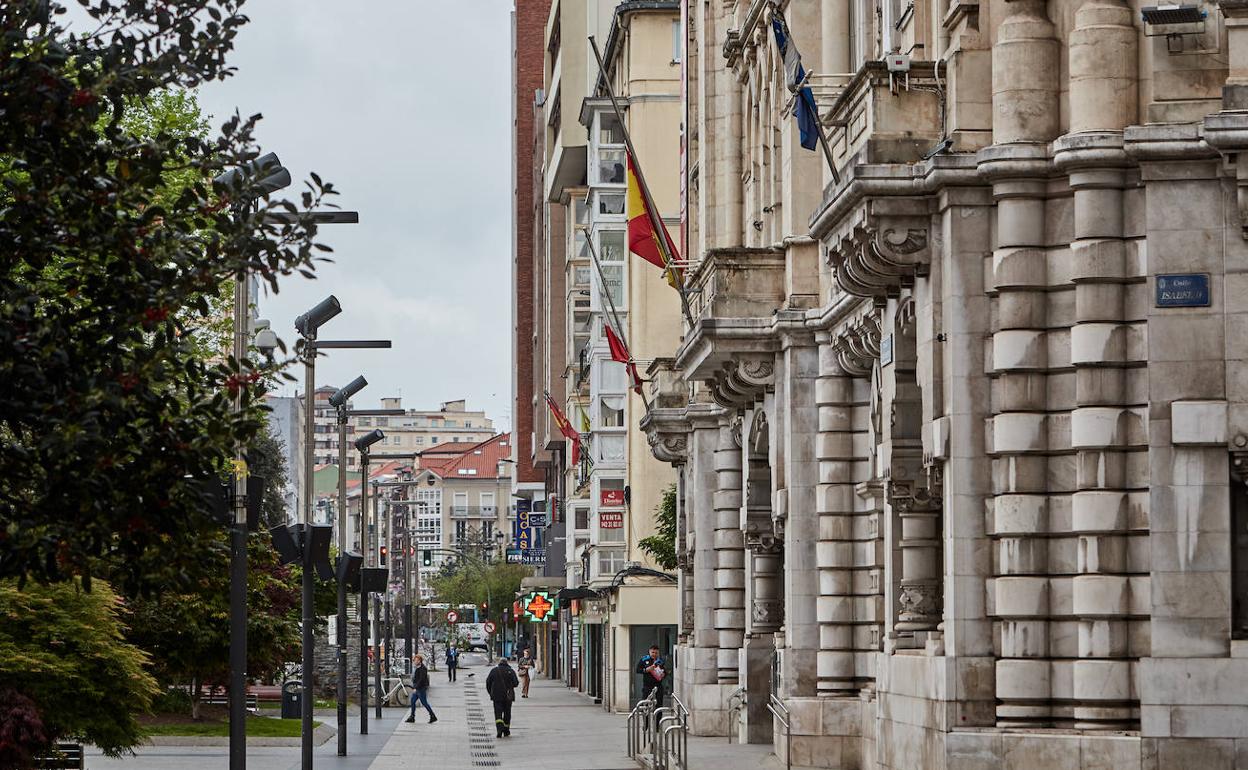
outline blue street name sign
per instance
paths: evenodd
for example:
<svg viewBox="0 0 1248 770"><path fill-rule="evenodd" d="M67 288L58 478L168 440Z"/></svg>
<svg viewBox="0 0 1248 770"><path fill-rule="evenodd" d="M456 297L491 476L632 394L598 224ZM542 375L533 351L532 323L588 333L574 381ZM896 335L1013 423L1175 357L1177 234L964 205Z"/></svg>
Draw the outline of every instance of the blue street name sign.
<svg viewBox="0 0 1248 770"><path fill-rule="evenodd" d="M1156 279L1155 307L1206 307L1210 305L1209 275L1204 273L1195 274L1157 274Z"/></svg>

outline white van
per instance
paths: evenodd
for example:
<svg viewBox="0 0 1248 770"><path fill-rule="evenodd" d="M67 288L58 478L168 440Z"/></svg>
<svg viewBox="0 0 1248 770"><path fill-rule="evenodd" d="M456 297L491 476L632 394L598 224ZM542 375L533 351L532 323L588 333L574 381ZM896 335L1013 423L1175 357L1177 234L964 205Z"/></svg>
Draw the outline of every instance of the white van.
<svg viewBox="0 0 1248 770"><path fill-rule="evenodd" d="M472 651L477 650L488 651L489 647L489 636L486 632L484 623L459 623L456 629L460 637L466 640L467 650Z"/></svg>

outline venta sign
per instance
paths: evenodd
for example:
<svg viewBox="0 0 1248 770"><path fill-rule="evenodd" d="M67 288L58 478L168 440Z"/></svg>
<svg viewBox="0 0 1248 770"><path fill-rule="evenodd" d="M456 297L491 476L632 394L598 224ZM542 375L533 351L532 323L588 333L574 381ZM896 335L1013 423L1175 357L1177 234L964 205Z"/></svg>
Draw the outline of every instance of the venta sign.
<svg viewBox="0 0 1248 770"><path fill-rule="evenodd" d="M605 529L616 529L623 528L623 520L624 516L623 512L615 511L605 511L599 513L599 527Z"/></svg>

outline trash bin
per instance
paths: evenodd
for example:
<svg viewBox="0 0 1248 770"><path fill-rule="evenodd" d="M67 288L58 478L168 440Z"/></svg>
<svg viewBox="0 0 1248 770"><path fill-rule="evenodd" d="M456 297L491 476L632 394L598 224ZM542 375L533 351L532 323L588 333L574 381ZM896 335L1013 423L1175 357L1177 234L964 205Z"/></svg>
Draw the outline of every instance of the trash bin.
<svg viewBox="0 0 1248 770"><path fill-rule="evenodd" d="M301 681L291 680L283 684L281 694L281 719L301 719L302 685Z"/></svg>

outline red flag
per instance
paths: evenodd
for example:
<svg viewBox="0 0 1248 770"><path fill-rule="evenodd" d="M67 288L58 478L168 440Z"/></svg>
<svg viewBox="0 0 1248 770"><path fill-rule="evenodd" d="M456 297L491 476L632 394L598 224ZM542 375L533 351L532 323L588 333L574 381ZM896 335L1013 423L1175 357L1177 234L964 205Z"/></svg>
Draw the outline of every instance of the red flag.
<svg viewBox="0 0 1248 770"><path fill-rule="evenodd" d="M548 393L545 397L556 426L564 437L572 442L572 449L571 456L572 466L578 466L581 438L579 432L571 425L566 416Z"/></svg>
<svg viewBox="0 0 1248 770"><path fill-rule="evenodd" d="M633 390L640 395L642 391L642 385L644 381L640 376L636 365L633 361L630 353L624 342L614 331L610 324L605 324L606 335L612 361L624 364L627 368L633 383Z"/></svg>
<svg viewBox="0 0 1248 770"><path fill-rule="evenodd" d="M640 185L636 169L637 162L630 152L627 156L627 183L626 214L628 239L630 251L664 270L669 284L677 288L681 279L679 269L674 263L669 267L666 263L651 216L654 206ZM666 247L667 253L673 261L680 257L665 226L661 225L663 242Z"/></svg>

